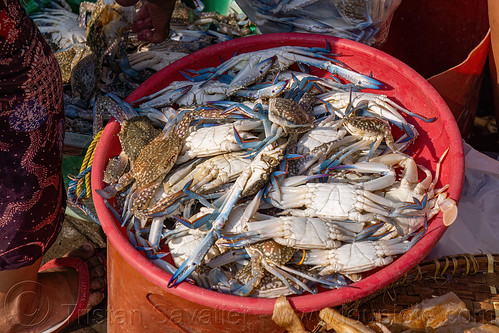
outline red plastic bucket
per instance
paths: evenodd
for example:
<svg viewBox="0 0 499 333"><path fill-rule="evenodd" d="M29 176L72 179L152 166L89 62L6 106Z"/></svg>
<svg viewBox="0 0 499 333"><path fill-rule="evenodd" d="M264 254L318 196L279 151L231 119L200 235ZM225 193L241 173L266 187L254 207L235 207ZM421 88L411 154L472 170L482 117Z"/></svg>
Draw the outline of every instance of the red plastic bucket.
<svg viewBox="0 0 499 333"><path fill-rule="evenodd" d="M127 98L128 103L159 90L174 80L183 80L179 70L204 68L220 64L220 58L226 60L235 54L286 45L317 47L326 47L326 40L330 45L332 53L343 55L341 59L347 66L364 74L372 73L375 78L385 83L388 88L382 92L407 108L428 117L438 117L434 123L425 123L417 119L410 120L416 127L420 135L411 149L417 162L435 171L436 162L448 147L450 150L442 165L438 187L449 184L448 195L457 202L461 193L464 177L464 163L461 137L454 117L438 93L425 79L408 66L389 55L378 50L356 42L323 35L288 33L246 37L208 47L185 57L168 66L145 82ZM109 301L110 318L109 331L120 331L119 323L113 322L120 307L126 313L135 307L140 308L140 313L136 313L142 323L135 326L123 319L127 331L134 327L139 331L147 328L197 332L208 331L244 332L281 331L271 320L275 299L243 297L223 294L185 283L169 289L167 284L171 276L155 266L141 253L134 249L99 195L93 193L95 208L112 249L109 259ZM296 311L303 313L305 320L309 325L316 320L315 312L325 307L332 307L357 300L379 290L398 279L425 257L442 236L446 229L440 213L430 221L427 233L412 249L389 265L367 276L350 288L324 291L314 295L289 296L288 299ZM104 188L103 173L109 159L120 151L118 137L119 125L113 121L107 125L96 148L92 173L92 191ZM137 276L142 277L144 283L155 290L138 292L136 288L145 289L134 282ZM211 319L204 322L194 321L206 308L210 313ZM175 312L180 310L184 316L185 321L174 322ZM152 318L168 318L160 323ZM233 321L227 320L232 316L241 316ZM150 296L158 297L153 303ZM214 314L219 314L219 321Z"/></svg>

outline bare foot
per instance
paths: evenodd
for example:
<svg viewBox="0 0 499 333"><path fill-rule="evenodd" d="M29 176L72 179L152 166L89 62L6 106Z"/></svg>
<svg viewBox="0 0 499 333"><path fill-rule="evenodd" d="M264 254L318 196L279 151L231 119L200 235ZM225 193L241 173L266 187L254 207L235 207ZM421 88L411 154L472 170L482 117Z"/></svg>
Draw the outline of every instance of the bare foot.
<svg viewBox="0 0 499 333"><path fill-rule="evenodd" d="M24 294L18 294L16 302L11 303L16 305L18 313L13 313L17 310L10 311L11 317L16 319L15 325L12 327L12 331L33 332L39 332L51 328L67 319L71 314L77 302L79 289L78 274L74 268L68 267L46 269L38 274L38 281L21 281L18 283L31 283L32 292L28 295L24 289ZM90 293L87 308L83 311L79 312L80 316L86 314L96 305L103 301L105 295L104 290L106 287L106 270L101 258L97 256L94 248L88 243L89 247L85 247L86 244L66 254L64 257L76 257L82 259L87 265L90 276Z"/></svg>

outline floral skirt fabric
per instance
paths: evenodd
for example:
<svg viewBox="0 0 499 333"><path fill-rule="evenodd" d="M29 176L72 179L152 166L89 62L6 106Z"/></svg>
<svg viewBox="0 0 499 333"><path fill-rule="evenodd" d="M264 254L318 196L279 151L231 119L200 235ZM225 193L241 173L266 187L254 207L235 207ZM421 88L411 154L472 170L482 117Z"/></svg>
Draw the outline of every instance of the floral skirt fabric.
<svg viewBox="0 0 499 333"><path fill-rule="evenodd" d="M66 202L61 170L63 143L65 126L63 106L62 85L60 69L50 48L43 37L17 0L0 0L0 270L10 270L31 265L42 256L56 239L62 224Z"/></svg>

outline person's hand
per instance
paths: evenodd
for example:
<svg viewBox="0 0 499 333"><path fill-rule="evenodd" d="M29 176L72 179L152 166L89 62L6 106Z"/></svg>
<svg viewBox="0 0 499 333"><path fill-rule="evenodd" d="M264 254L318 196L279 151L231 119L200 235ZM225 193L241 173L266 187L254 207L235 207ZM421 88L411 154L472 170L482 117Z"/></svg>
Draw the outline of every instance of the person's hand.
<svg viewBox="0 0 499 333"><path fill-rule="evenodd" d="M167 37L169 33L170 20L172 15L175 3L175 0L150 0L144 1L143 5L139 11L135 22L132 27L132 31L137 33L138 39L155 43L163 42ZM139 0L116 0L117 3L122 6L128 6L135 5Z"/></svg>

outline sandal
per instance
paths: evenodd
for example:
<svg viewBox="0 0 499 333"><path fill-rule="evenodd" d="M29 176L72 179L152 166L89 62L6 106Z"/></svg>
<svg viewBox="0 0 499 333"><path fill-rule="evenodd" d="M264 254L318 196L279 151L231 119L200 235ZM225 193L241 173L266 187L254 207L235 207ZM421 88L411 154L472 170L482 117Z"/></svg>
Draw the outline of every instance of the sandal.
<svg viewBox="0 0 499 333"><path fill-rule="evenodd" d="M67 326L85 312L87 307L90 293L90 276L87 264L84 260L76 257L60 257L52 260L43 265L39 271L42 271L53 268L70 267L76 269L78 276L78 298L75 307L69 316L61 322L42 332L44 333L55 332Z"/></svg>

